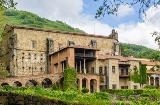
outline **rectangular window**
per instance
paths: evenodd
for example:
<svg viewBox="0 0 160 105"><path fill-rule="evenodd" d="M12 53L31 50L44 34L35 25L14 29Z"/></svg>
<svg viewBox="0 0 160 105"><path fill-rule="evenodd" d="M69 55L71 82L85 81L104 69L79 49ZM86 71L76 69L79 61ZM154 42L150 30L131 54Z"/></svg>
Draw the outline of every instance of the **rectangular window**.
<svg viewBox="0 0 160 105"><path fill-rule="evenodd" d="M121 86L121 89L128 89L128 86Z"/></svg>
<svg viewBox="0 0 160 105"><path fill-rule="evenodd" d="M137 89L138 88L137 85L134 85L134 89Z"/></svg>
<svg viewBox="0 0 160 105"><path fill-rule="evenodd" d="M35 49L36 47L36 41L33 41L32 39L32 48Z"/></svg>
<svg viewBox="0 0 160 105"><path fill-rule="evenodd" d="M103 75L102 68L103 67L99 67L99 74L102 75Z"/></svg>
<svg viewBox="0 0 160 105"><path fill-rule="evenodd" d="M57 72L58 68L58 63L54 64L54 68Z"/></svg>
<svg viewBox="0 0 160 105"><path fill-rule="evenodd" d="M116 84L112 84L112 89L116 89Z"/></svg>
<svg viewBox="0 0 160 105"><path fill-rule="evenodd" d="M94 67L91 67L91 73L94 73Z"/></svg>
<svg viewBox="0 0 160 105"><path fill-rule="evenodd" d="M112 73L115 73L115 66L112 66Z"/></svg>

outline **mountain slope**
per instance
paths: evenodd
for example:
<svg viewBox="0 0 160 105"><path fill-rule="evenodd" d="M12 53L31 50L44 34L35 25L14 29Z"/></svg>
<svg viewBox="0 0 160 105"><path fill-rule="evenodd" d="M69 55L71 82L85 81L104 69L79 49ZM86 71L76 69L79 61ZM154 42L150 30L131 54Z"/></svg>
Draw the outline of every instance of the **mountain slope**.
<svg viewBox="0 0 160 105"><path fill-rule="evenodd" d="M84 33L85 32L77 28L74 28L70 26L63 22L59 21L53 21L43 18L42 18L35 14L28 12L24 11L14 10L8 9L10 10L6 10L4 13L8 20L8 24L19 25L26 26L35 27L49 29L60 30L65 31L76 32L80 32Z"/></svg>
<svg viewBox="0 0 160 105"><path fill-rule="evenodd" d="M154 50L141 45L129 44L125 43L121 43L122 55L124 56L128 56L133 55L135 57L139 58L143 58L154 59L160 61L160 51Z"/></svg>
<svg viewBox="0 0 160 105"><path fill-rule="evenodd" d="M74 28L68 25L67 24L60 21L53 21L43 18L39 17L39 16L29 12L16 10L6 10L5 13L4 13L8 20L8 24L17 25L26 26L42 28L48 29L59 30L73 32L80 32L84 33L85 32L77 28ZM155 59L159 60L160 62L160 52L146 47L140 45L136 45L132 44L121 43L122 53L122 55L127 56L134 55L134 57L142 58Z"/></svg>

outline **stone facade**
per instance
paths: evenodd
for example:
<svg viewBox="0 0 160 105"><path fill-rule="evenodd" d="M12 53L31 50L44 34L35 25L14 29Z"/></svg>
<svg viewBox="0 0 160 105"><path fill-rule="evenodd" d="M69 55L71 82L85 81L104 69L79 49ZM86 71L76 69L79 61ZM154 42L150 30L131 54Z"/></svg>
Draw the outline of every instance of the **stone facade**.
<svg viewBox="0 0 160 105"><path fill-rule="evenodd" d="M52 30L48 30L36 28L29 27L13 26L7 25L2 36L3 40L0 45L3 46L0 50L1 58L0 62L5 64L8 70L11 74L11 76L16 77L22 78L28 76L39 76L41 79L41 76L49 74L58 75L60 76L58 82L61 82L60 78L64 77L61 76L67 64L76 69L78 73L78 80L79 88L86 87L91 91L100 91L100 89L108 88L109 89L130 88L134 88L136 85L138 89L140 85L129 81L129 70L135 66L139 67L139 61L135 60L129 57L124 57L120 56L121 54L118 39L118 33L113 29L110 35L108 36L93 35L89 34L77 33L68 32ZM48 77L46 77L40 80L41 82ZM52 83L56 82L51 79Z"/></svg>

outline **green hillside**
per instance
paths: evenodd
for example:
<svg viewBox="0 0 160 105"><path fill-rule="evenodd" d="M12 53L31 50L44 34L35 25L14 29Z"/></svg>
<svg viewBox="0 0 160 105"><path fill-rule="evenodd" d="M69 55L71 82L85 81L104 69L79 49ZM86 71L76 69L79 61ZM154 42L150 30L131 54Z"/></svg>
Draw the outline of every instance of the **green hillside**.
<svg viewBox="0 0 160 105"><path fill-rule="evenodd" d="M59 21L53 21L43 18L39 17L39 16L29 12L16 10L6 10L5 13L4 13L8 20L8 24L17 25L26 26L42 28L49 29L60 30L72 32L80 32L84 33L85 32L77 28L74 28L70 26L63 22ZM122 53L122 55L127 56L131 55L132 54L135 56L133 57L143 58L156 59L160 61L160 52L146 47L140 45L136 45L132 44L121 43Z"/></svg>
<svg viewBox="0 0 160 105"><path fill-rule="evenodd" d="M35 27L49 29L60 30L65 31L76 32L80 32L84 33L85 32L77 28L74 28L61 21L53 21L43 18L42 18L35 14L29 12L16 10L6 10L4 13L8 20L8 24L17 25L26 26Z"/></svg>
<svg viewBox="0 0 160 105"><path fill-rule="evenodd" d="M130 44L122 43L121 42L122 55L124 56L128 56L132 54L133 56L139 58L143 58L154 59L160 61L160 51L154 50L141 45Z"/></svg>

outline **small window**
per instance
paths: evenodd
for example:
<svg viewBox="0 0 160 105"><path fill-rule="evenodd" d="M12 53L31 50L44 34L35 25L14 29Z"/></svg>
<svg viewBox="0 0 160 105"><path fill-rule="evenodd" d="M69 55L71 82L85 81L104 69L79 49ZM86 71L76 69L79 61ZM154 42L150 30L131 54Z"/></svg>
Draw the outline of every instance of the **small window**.
<svg viewBox="0 0 160 105"><path fill-rule="evenodd" d="M94 73L94 67L91 67L91 73Z"/></svg>
<svg viewBox="0 0 160 105"><path fill-rule="evenodd" d="M55 65L54 63L55 70L58 70L58 63L56 63Z"/></svg>
<svg viewBox="0 0 160 105"><path fill-rule="evenodd" d="M35 49L36 47L36 41L32 41L32 48Z"/></svg>
<svg viewBox="0 0 160 105"><path fill-rule="evenodd" d="M134 89L137 89L139 87L136 85L134 85Z"/></svg>
<svg viewBox="0 0 160 105"><path fill-rule="evenodd" d="M121 89L128 89L128 86L121 86Z"/></svg>
<svg viewBox="0 0 160 105"><path fill-rule="evenodd" d="M112 89L116 89L116 84L112 84Z"/></svg>
<svg viewBox="0 0 160 105"><path fill-rule="evenodd" d="M112 66L112 73L115 73L115 66Z"/></svg>
<svg viewBox="0 0 160 105"><path fill-rule="evenodd" d="M102 75L103 75L102 68L103 67L99 67L99 74Z"/></svg>
<svg viewBox="0 0 160 105"><path fill-rule="evenodd" d="M41 73L43 70L42 66L40 69Z"/></svg>

